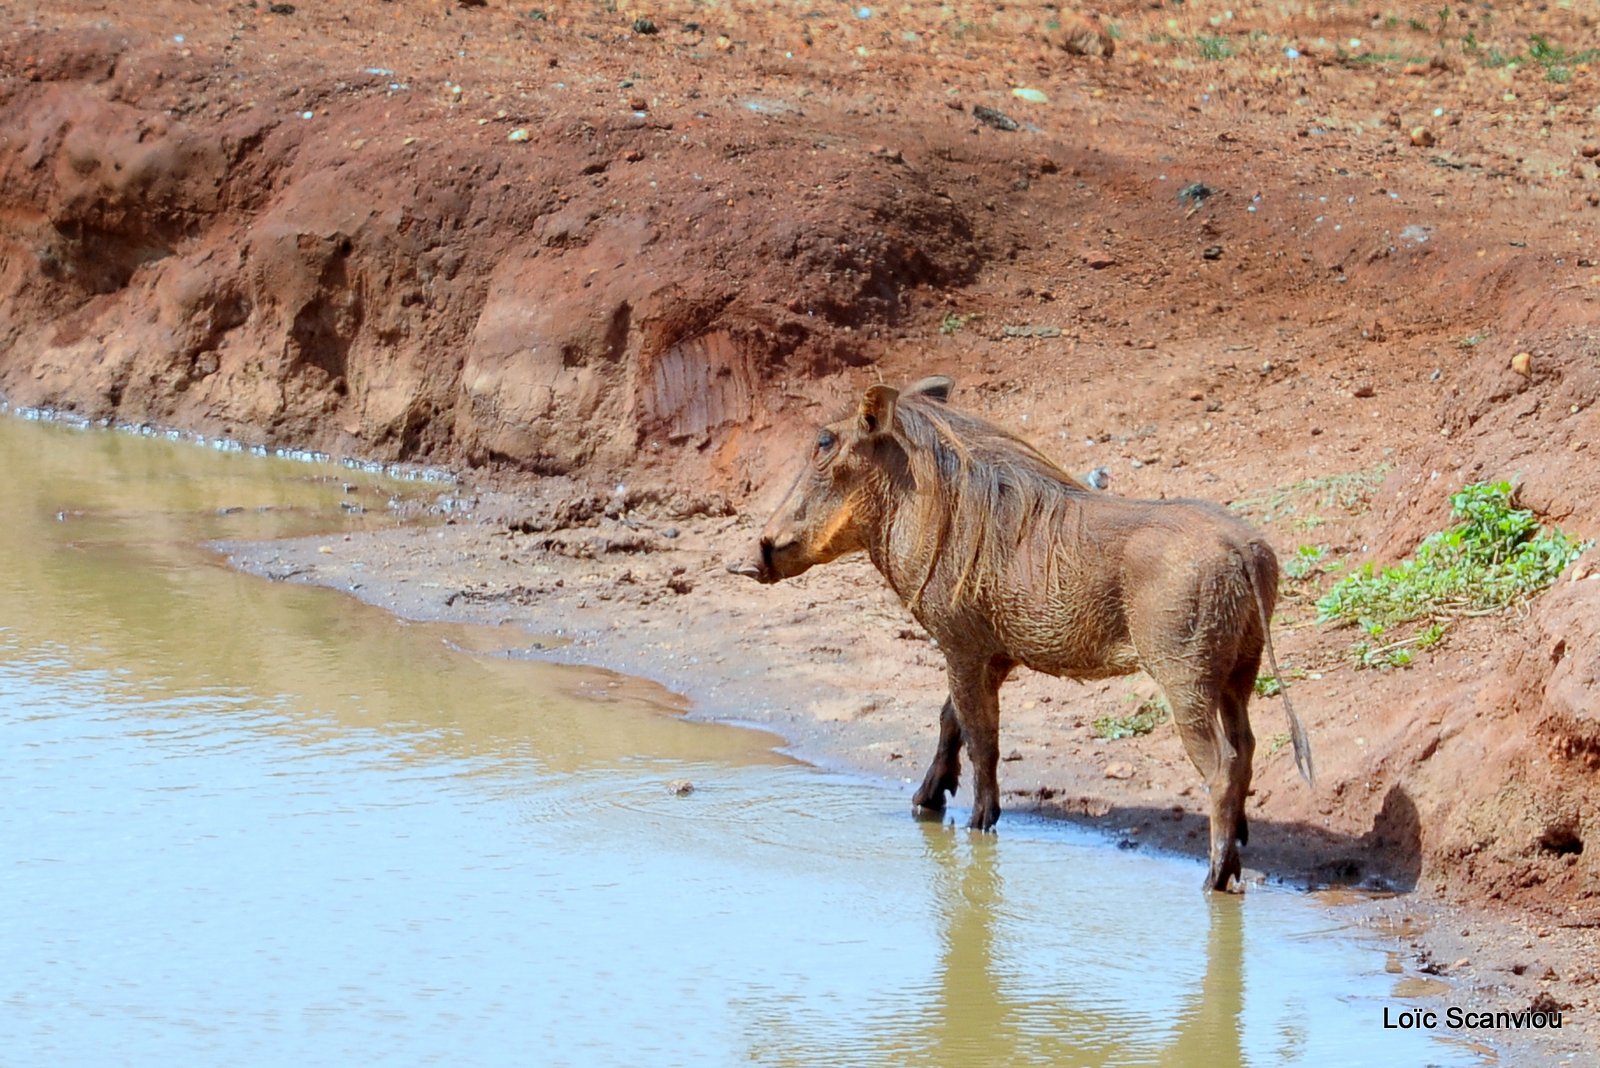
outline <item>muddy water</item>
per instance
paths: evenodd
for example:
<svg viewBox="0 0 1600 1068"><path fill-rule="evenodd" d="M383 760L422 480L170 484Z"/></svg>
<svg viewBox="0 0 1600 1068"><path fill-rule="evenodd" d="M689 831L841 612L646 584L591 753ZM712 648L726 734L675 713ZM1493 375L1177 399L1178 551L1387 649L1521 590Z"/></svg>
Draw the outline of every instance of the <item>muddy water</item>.
<svg viewBox="0 0 1600 1068"><path fill-rule="evenodd" d="M1294 894L1259 889L1242 900L1206 898L1196 862L1121 852L1079 832L1016 817L989 838L910 820L900 790L816 771L774 755L769 736L677 720L670 696L616 677L545 666L501 654L517 637L403 624L337 593L239 576L196 546L205 539L325 530L372 521L396 486L334 470L104 432L77 431L0 418L0 937L0 1062L19 1065L324 1064L572 1065L859 1064L1217 1065L1476 1063L1468 1051L1382 1026L1382 1006L1396 1002L1382 947L1346 937L1338 916Z"/></svg>

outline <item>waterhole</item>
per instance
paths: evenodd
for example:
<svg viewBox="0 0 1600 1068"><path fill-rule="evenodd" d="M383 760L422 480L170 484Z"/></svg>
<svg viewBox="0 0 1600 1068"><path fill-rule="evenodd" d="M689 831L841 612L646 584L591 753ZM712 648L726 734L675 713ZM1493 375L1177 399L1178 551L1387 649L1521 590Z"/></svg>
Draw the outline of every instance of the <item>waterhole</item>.
<svg viewBox="0 0 1600 1068"><path fill-rule="evenodd" d="M1382 1029L1394 988L1382 945L1350 938L1333 909L1270 887L1238 899L1203 895L1194 861L1124 852L1085 832L1015 815L992 837L913 821L900 786L821 772L778 755L771 735L681 720L671 697L636 683L589 701L606 676L492 654L504 641L399 621L339 593L235 574L203 546L212 539L327 532L384 520L392 495L437 493L335 468L0 418L0 871L0 1062L22 1065L989 1065L1471 1064L1477 1056L1423 1034Z"/></svg>

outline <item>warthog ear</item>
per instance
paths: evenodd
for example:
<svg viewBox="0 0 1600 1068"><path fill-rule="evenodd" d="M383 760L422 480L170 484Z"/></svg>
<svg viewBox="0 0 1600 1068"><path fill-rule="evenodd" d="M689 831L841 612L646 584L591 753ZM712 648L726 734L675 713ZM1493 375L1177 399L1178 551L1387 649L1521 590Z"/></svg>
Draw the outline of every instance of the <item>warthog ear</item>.
<svg viewBox="0 0 1600 1068"><path fill-rule="evenodd" d="M943 375L933 375L922 379L907 387L904 391L905 396L922 395L944 403L948 400L954 384L950 377Z"/></svg>
<svg viewBox="0 0 1600 1068"><path fill-rule="evenodd" d="M885 385L880 384L869 387L864 393L859 413L859 425L863 434L870 436L889 432L892 426L899 392Z"/></svg>

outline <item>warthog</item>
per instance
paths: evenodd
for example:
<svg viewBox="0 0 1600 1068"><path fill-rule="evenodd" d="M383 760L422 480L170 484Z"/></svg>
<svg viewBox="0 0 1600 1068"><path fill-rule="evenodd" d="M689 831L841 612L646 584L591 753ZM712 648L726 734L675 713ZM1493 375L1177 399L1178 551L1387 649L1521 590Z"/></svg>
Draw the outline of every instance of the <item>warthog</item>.
<svg viewBox="0 0 1600 1068"><path fill-rule="evenodd" d="M1146 670L1164 690L1185 750L1208 784L1210 797L1210 864L1205 886L1225 891L1241 872L1238 846L1247 842L1246 804L1255 745L1247 712L1263 650L1277 673L1268 630L1279 577L1276 555L1257 532L1219 506L1198 500L1134 500L1095 492L1008 431L947 406L951 380L933 376L899 392L882 384L868 388L855 412L820 429L807 464L764 529L750 559L729 563L729 570L772 584L852 552L863 550L946 656L949 693L942 710L936 752L912 803L920 813L940 813L959 783L961 747L965 744L976 774L970 828L988 831L999 818L999 688L1016 666L1086 681ZM1285 696L1295 759L1308 783L1314 778L1309 742Z"/></svg>

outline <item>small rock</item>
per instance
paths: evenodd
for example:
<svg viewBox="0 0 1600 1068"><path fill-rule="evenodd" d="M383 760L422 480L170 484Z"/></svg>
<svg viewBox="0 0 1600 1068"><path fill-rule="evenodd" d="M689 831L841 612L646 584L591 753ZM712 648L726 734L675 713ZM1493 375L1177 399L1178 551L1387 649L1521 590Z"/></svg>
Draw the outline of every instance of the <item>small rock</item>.
<svg viewBox="0 0 1600 1068"><path fill-rule="evenodd" d="M1515 354L1511 361L1511 370L1524 377L1531 377L1531 365L1532 357L1530 352L1524 351Z"/></svg>
<svg viewBox="0 0 1600 1068"><path fill-rule="evenodd" d="M1452 966L1452 970L1458 970L1469 966L1471 962L1469 958L1464 957L1457 960Z"/></svg>
<svg viewBox="0 0 1600 1068"><path fill-rule="evenodd" d="M1416 126L1410 132L1410 139L1412 144L1419 147L1432 147L1436 142L1435 136L1431 130L1424 126Z"/></svg>
<svg viewBox="0 0 1600 1068"><path fill-rule="evenodd" d="M639 149L635 148L627 151L623 157L626 162L637 162L641 161L645 158L645 154Z"/></svg>
<svg viewBox="0 0 1600 1068"><path fill-rule="evenodd" d="M1005 755L1002 759L1006 762L1015 762L1020 761L1024 758L1020 751L1014 749Z"/></svg>
<svg viewBox="0 0 1600 1068"><path fill-rule="evenodd" d="M1375 396L1375 389L1373 385L1369 383L1360 383L1354 387L1351 391L1352 396L1358 398L1371 398Z"/></svg>
<svg viewBox="0 0 1600 1068"><path fill-rule="evenodd" d="M512 131L508 134L507 140L514 143L521 143L529 141L531 137L530 131L525 128L519 128Z"/></svg>
<svg viewBox="0 0 1600 1068"><path fill-rule="evenodd" d="M724 35L721 35L716 38L715 47L718 51L726 52L731 51L733 44L730 38Z"/></svg>
<svg viewBox="0 0 1600 1068"><path fill-rule="evenodd" d="M1114 56L1116 40L1096 22L1088 18L1062 13L1059 27L1047 34L1045 39L1047 43L1070 54L1106 58Z"/></svg>
<svg viewBox="0 0 1600 1068"><path fill-rule="evenodd" d="M1593 143L1589 143L1582 146L1580 153L1584 158L1591 159L1600 157L1600 144Z"/></svg>
<svg viewBox="0 0 1600 1068"><path fill-rule="evenodd" d="M1107 779L1124 780L1131 779L1135 773L1135 769L1129 762L1117 761L1107 765L1104 774Z"/></svg>
<svg viewBox="0 0 1600 1068"><path fill-rule="evenodd" d="M694 784L690 781L685 779L671 780L666 784L666 788L669 793L679 797L686 796L692 793L695 789Z"/></svg>
<svg viewBox="0 0 1600 1068"><path fill-rule="evenodd" d="M648 18L641 17L635 19L633 23L633 32L642 35L655 35L660 32L656 24Z"/></svg>
<svg viewBox="0 0 1600 1068"><path fill-rule="evenodd" d="M295 5L288 3L273 3L269 5L268 10L271 14L287 16L295 14L296 10Z"/></svg>
<svg viewBox="0 0 1600 1068"><path fill-rule="evenodd" d="M986 125L996 129L1008 132L1014 132L1020 129L1019 124L1008 116L998 110L982 105L975 105L972 110L973 116Z"/></svg>
<svg viewBox="0 0 1600 1068"><path fill-rule="evenodd" d="M1223 246L1219 245L1212 245L1203 250L1202 255L1204 259L1211 261L1220 259L1224 251Z"/></svg>

